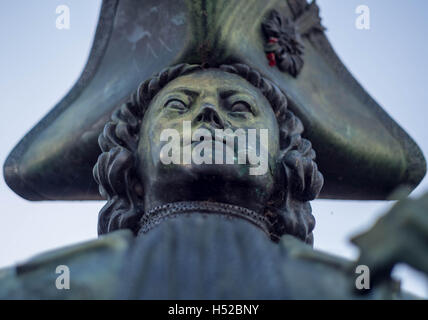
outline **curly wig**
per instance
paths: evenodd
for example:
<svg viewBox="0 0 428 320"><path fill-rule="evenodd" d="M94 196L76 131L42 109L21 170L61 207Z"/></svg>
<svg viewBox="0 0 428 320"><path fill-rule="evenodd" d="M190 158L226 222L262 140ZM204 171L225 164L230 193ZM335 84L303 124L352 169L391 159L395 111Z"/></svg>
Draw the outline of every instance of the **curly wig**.
<svg viewBox="0 0 428 320"><path fill-rule="evenodd" d="M129 228L137 235L140 225L140 221L145 213L142 198L143 191L136 174L136 152L138 145L140 127L145 113L153 97L171 81L179 77L205 69L201 65L179 64L165 69L142 83L128 101L114 112L110 121L105 126L98 140L102 152L93 170L94 177L99 186L100 194L108 201L99 214L98 233L103 234L119 229ZM279 128L280 156L277 160L281 165L276 178L276 190L272 198L267 204L263 213L271 222L272 239L277 239L284 234L290 234L310 244L313 243L313 230L315 226L315 219L312 214L309 202L317 197L323 184L323 178L315 162L315 153L309 141L301 137L303 126L300 120L288 109L286 96L278 87L255 70L244 64L234 64L230 65L220 65L217 69L240 76L259 89L269 102L276 116Z"/></svg>

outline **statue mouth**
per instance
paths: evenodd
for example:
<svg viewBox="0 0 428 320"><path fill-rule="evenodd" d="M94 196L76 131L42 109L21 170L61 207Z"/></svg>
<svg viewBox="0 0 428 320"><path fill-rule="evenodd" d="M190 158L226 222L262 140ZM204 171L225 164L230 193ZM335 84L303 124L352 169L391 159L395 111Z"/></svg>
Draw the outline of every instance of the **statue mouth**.
<svg viewBox="0 0 428 320"><path fill-rule="evenodd" d="M232 135L228 134L226 130L220 129L215 129L210 126L207 126L203 125L194 130L196 131L201 130L206 130L210 132L211 138L210 140L205 140L205 136L201 136L200 140L188 141L184 143L182 140L183 146L190 144L193 146L198 144L202 142L222 142L222 143L227 145L232 148L232 145L227 144L227 141L230 140L230 137L234 137L234 135ZM229 137L229 138L228 140L227 137Z"/></svg>
<svg viewBox="0 0 428 320"><path fill-rule="evenodd" d="M235 146L231 146L226 143L226 141L219 141L215 139L209 140L202 139L201 141L193 141L190 145L191 147L189 151L192 152L199 152L202 157L206 156L205 155L205 150L209 149L211 150L210 154L214 164L233 164L237 162L238 157L237 157L239 149L235 144ZM232 159L227 159L228 154L232 155Z"/></svg>
<svg viewBox="0 0 428 320"><path fill-rule="evenodd" d="M229 134L221 129L215 129L210 126L203 125L195 130L206 130L210 132L211 138L209 139L205 139L205 136L201 136L199 140L195 140L184 142L182 138L183 149L190 144L192 153L196 146L201 150L201 155L204 156L204 151L207 147L211 147L213 160L220 156L222 162L216 164L232 164L237 161L237 156L240 149L238 144L234 143L234 134ZM234 162L232 163L225 162L223 158L228 153L232 153Z"/></svg>
<svg viewBox="0 0 428 320"><path fill-rule="evenodd" d="M192 131L192 126L190 121L183 121L183 130L181 133L174 129L167 128L161 133L160 140L166 143L168 137L172 137L171 141L163 145L159 153L160 160L163 164L168 165L172 163L180 165L200 164L219 165L233 165L237 164L249 167L249 175L263 175L267 173L268 165L268 129L258 129L260 133L256 133L257 129L245 128L246 129L238 128L234 131L230 128L224 129L216 129L209 125L203 124Z"/></svg>

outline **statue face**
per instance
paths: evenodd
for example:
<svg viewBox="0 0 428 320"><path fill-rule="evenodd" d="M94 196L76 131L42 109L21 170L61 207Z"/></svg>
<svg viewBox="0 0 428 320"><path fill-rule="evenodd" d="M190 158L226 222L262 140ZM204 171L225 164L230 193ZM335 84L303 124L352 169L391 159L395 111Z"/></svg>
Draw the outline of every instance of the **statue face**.
<svg viewBox="0 0 428 320"><path fill-rule="evenodd" d="M164 203L187 200L209 200L236 204L256 210L262 209L274 190L274 178L279 149L279 134L277 120L269 103L259 90L239 76L218 70L204 70L174 79L153 98L144 117L141 130L138 151L138 165L139 177L143 185L146 209ZM239 137L231 140L216 141L219 132L245 134L246 142L240 144ZM173 162L165 163L165 157L174 153L179 156ZM213 141L209 141L205 135L202 139L194 133L210 133ZM178 139L179 144L174 144L177 148L165 149ZM208 144L213 147L210 154L205 148ZM195 159L194 155L202 156L205 162ZM223 155L215 151L224 146ZM259 156L259 164L256 163L254 156ZM232 164L230 162L230 155L233 155ZM253 156L251 162L250 152Z"/></svg>

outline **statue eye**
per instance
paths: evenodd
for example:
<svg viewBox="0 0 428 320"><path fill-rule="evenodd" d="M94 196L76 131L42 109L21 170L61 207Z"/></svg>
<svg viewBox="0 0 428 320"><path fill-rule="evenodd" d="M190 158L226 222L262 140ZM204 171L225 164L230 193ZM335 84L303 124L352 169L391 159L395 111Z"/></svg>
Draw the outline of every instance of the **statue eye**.
<svg viewBox="0 0 428 320"><path fill-rule="evenodd" d="M236 102L232 105L231 110L233 112L247 112L252 113L251 107L250 106L247 102L243 101L239 101L237 102Z"/></svg>
<svg viewBox="0 0 428 320"><path fill-rule="evenodd" d="M169 108L180 111L184 111L188 109L187 108L186 104L182 101L178 99L171 99L167 101L164 107L167 108Z"/></svg>

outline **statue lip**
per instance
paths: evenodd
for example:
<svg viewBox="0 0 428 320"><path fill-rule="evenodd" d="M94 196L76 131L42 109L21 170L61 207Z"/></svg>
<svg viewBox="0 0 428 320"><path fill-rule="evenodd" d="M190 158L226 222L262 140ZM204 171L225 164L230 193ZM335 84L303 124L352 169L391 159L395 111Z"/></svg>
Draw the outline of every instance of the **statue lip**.
<svg viewBox="0 0 428 320"><path fill-rule="evenodd" d="M248 163L248 152L256 152L253 146L247 143L247 138L246 140L245 147L241 150L239 143L235 143L235 137L238 137L235 134L231 135L224 132L225 130L230 129L234 132L232 128L221 129L217 129L207 125L200 125L196 130L201 129L205 129L209 131L211 135L211 140L204 141L206 140L193 141L188 139L187 138L185 142L182 136L181 141L183 148L183 150L190 145L191 149L187 152L191 152L195 146L203 144L208 146L210 144L213 148L212 144L214 143L214 154L216 151L215 145L218 144L225 145L227 149L233 150L234 159L237 160L239 153L245 153L246 160ZM233 137L233 139L226 139L229 137Z"/></svg>
<svg viewBox="0 0 428 320"><path fill-rule="evenodd" d="M183 147L188 145L190 144L192 148L198 145L205 144L210 144L214 143L214 145L218 144L222 144L226 146L226 148L228 148L234 151L234 155L238 154L239 148L238 150L238 145L234 143L234 139L226 139L227 136L231 136L224 132L225 129L216 129L211 126L203 125L199 127L195 130L201 129L204 129L209 131L211 135L211 140L205 141L206 140L192 141L190 143L184 144L183 142ZM222 135L218 130L224 131Z"/></svg>
<svg viewBox="0 0 428 320"><path fill-rule="evenodd" d="M211 135L211 141L221 142L229 147L233 148L233 144L232 146L227 144L226 134L221 134L216 130L225 130L223 129L216 129L211 126L201 125L203 126L200 126L196 129L194 130L204 129L209 131ZM192 139L189 143L187 140L185 144L182 138L183 147L189 145L189 144L193 146L203 142L206 140L193 141Z"/></svg>

